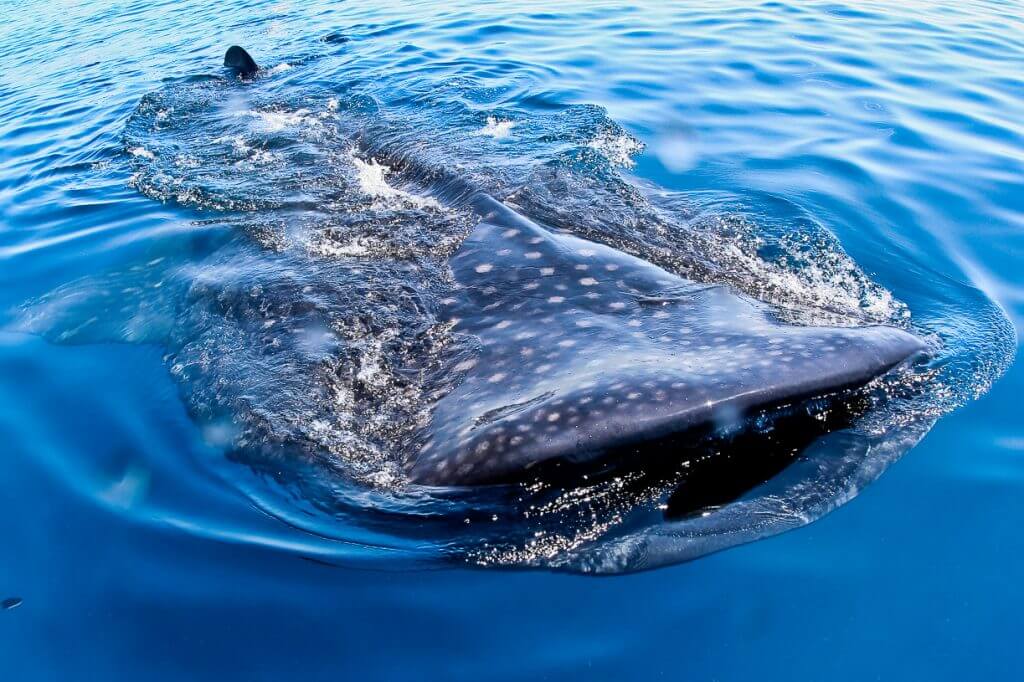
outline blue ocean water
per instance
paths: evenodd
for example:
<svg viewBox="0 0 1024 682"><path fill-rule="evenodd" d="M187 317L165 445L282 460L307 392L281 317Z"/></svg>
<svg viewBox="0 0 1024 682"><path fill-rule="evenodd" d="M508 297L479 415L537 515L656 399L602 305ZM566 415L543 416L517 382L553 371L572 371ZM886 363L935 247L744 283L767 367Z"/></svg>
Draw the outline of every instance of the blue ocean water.
<svg viewBox="0 0 1024 682"><path fill-rule="evenodd" d="M31 3L5 4L0 32L0 424L5 446L0 522L0 641L5 679L127 678L370 679L678 678L941 679L1009 677L1019 668L1012 646L1024 599L1018 580L1022 434L1014 395L1023 378L1013 361L1024 300L1017 262L1024 247L1024 24L1019 3L560 3L481 3L463 10L440 3L280 3ZM909 325L937 348L916 423L892 426L925 437L851 501L801 529L667 568L604 579L551 571L559 555L535 554L526 562L451 562L476 531L438 530L434 502L390 488L392 472L374 448L417 408L389 383L387 354L371 343L356 358L368 372L331 395L354 416L349 424L326 424L301 343L274 362L260 350L267 334L236 322L249 307L285 301L280 317L297 316L306 286L323 299L370 281L367 296L405 282L389 266L366 267L358 281L337 280L335 261L417 262L417 282L436 283L428 254L451 249L464 229L459 216L435 212L414 179L372 157L389 146L433 167L460 173L536 218L643 256L689 276L719 279L805 316ZM216 414L225 409L260 416L262 432L344 454L337 479L231 449ZM229 44L245 45L266 69L251 87L226 81L219 64ZM386 297L360 306L370 341L408 322ZM344 402L354 386L386 400ZM317 300L319 307L346 312L345 301ZM214 368L196 379L190 365Z"/></svg>

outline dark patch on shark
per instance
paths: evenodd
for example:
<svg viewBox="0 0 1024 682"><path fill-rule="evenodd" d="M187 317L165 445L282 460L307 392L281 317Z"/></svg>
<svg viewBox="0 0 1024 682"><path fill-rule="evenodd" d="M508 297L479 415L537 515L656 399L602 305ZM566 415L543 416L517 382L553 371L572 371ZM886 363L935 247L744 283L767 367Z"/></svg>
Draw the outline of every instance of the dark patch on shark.
<svg viewBox="0 0 1024 682"><path fill-rule="evenodd" d="M224 61L224 67L231 69L240 76L244 78L251 78L258 72L259 68L254 59L249 55L247 51L236 45L229 47L225 54Z"/></svg>

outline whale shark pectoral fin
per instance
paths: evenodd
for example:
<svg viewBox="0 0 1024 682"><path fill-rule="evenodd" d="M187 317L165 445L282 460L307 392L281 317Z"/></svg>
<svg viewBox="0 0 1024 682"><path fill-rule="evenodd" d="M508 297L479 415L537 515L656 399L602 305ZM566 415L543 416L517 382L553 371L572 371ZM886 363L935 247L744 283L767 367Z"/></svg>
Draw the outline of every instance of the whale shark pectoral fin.
<svg viewBox="0 0 1024 682"><path fill-rule="evenodd" d="M242 48L236 45L232 45L227 51L224 58L224 66L232 69L242 77L246 78L250 78L256 74L259 68L254 59Z"/></svg>

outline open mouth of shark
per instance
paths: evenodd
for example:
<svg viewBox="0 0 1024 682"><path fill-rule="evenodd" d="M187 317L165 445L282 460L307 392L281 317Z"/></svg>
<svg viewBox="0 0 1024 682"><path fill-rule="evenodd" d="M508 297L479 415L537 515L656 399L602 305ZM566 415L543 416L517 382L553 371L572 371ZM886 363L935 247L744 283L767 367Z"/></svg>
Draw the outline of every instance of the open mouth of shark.
<svg viewBox="0 0 1024 682"><path fill-rule="evenodd" d="M117 341L158 344L193 420L231 465L219 474L275 518L326 541L375 543L432 560L598 572L634 571L682 561L807 524L849 500L917 442L940 416L985 389L1006 366L1005 350L964 371L939 330L862 271L824 227L799 208L777 201L773 215L752 213L730 194L669 192L630 176L629 168L644 146L597 107L584 105L503 110L478 82L426 88L413 74L376 71L360 63L357 47L326 44L263 70L243 51L228 51L225 74L173 78L141 101L125 127L124 156L135 189L187 216L191 227L166 240L165 250L98 278L74 282L25 307L20 328L66 343ZM985 301L975 311L1004 335L1006 321ZM338 59L330 85L317 77L318 65Z"/></svg>

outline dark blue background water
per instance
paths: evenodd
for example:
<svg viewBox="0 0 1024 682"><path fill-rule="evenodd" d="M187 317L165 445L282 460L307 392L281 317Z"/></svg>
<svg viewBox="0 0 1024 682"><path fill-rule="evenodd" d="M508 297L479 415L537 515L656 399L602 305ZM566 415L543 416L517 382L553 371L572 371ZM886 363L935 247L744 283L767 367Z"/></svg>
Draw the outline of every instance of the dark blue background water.
<svg viewBox="0 0 1024 682"><path fill-rule="evenodd" d="M5 679L103 678L394 679L650 678L949 679L1013 676L1019 668L1014 647L1024 601L1020 580L1024 435L1016 402L1024 377L1015 365L988 393L941 420L921 443L850 504L801 530L672 568L610 579L496 570L410 570L377 549L347 548L358 569L318 564L316 552L212 474L223 458L190 420L157 345L111 343L60 346L20 332L0 333L0 541L0 596L23 600L0 614L0 663ZM815 215L870 274L918 314L958 320L949 337L972 340L971 357L989 358L987 326L965 330L973 306L993 300L1019 328L1024 294L1017 264L1024 253L1024 26L1019 3L762 3L623 6L609 3L487 4L464 10L409 3L360 5L87 3L71 6L34 2L2 5L0 37L0 308L10 311L66 282L129 262L190 225L194 216L130 188L122 133L139 100L170 76L215 72L225 46L236 42L283 60L332 30L348 35L361 58L387 63L409 50L407 67L440 84L485 61L534 65L492 77L510 107L592 102L648 146L632 172L667 189L777 195Z"/></svg>

